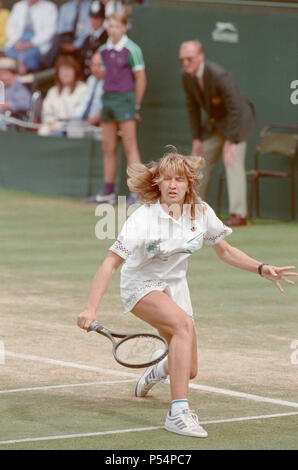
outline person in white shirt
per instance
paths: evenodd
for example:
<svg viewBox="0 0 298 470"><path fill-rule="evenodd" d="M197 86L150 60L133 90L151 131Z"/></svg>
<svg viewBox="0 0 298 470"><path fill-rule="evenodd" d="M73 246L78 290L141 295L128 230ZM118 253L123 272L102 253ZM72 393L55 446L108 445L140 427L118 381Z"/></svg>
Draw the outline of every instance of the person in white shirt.
<svg viewBox="0 0 298 470"><path fill-rule="evenodd" d="M172 400L171 408L166 417L165 429L171 432L194 437L207 437L207 433L200 425L197 417L189 408L187 396L189 380L197 375L197 346L192 307L186 277L188 257L199 250L203 243L212 247L221 260L235 267L255 273L271 281L282 291L280 280L293 284L286 276L298 276L293 270L294 266L278 267L261 263L226 242L224 238L232 233L231 229L222 223L208 204L199 199L196 190L199 185L204 161L201 157L179 155L175 149L166 154L158 161L147 165L137 163L128 168L128 185L131 191L136 192L143 203L126 221L116 242L110 247L110 251L97 272L93 281L86 308L78 317L78 326L88 331L91 321L97 321L97 311L101 300L117 268L124 262L121 272L121 296L126 312L131 311L135 316L153 326L169 343L169 353L167 358L146 370L137 383L135 393L137 397L144 397L154 384L162 380L169 374Z"/></svg>
<svg viewBox="0 0 298 470"><path fill-rule="evenodd" d="M65 126L72 115L76 107L83 99L86 89L86 84L80 80L80 68L76 59L72 56L62 56L58 57L56 64L55 86L49 90L43 103L42 110L42 126L39 130L39 135L48 135L63 136L65 133Z"/></svg>
<svg viewBox="0 0 298 470"><path fill-rule="evenodd" d="M14 5L7 23L6 34L7 32L7 41L5 54L19 62L19 72L22 73L39 70L41 56L49 51L56 30L56 26L58 17L58 11L56 6L52 1L42 0L21 0Z"/></svg>

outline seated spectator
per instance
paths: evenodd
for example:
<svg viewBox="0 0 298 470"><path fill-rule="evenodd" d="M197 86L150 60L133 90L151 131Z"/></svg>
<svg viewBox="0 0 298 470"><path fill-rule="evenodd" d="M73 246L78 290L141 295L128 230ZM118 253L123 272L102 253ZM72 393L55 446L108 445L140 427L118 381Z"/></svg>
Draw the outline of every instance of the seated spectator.
<svg viewBox="0 0 298 470"><path fill-rule="evenodd" d="M91 31L89 23L90 0L70 0L61 5L59 12L58 25L57 31L53 43L52 47L46 55L42 59L42 63L44 67L51 67L54 63L56 58L60 53L69 54L77 54L77 52L81 47L85 39L90 33Z"/></svg>
<svg viewBox="0 0 298 470"><path fill-rule="evenodd" d="M61 6L59 15L58 34L62 35L60 47L62 51L69 53L79 49L87 35L90 33L90 30L88 18L90 9L90 0L70 0Z"/></svg>
<svg viewBox="0 0 298 470"><path fill-rule="evenodd" d="M101 58L99 53L95 53L91 59L90 66L90 70L91 74L87 81L87 88L84 96L81 102L75 109L71 117L73 119L83 121L87 124L92 125L99 125L100 121L102 106L103 82L104 70L101 64Z"/></svg>
<svg viewBox="0 0 298 470"><path fill-rule="evenodd" d="M20 82L17 77L17 65L15 60L5 57L0 57L0 82L2 82L4 86L4 94L5 100L4 104L0 104L0 112L2 113L7 110L9 110L15 115L29 111L31 104L31 94L27 87Z"/></svg>
<svg viewBox="0 0 298 470"><path fill-rule="evenodd" d="M126 6L123 1L119 0L101 0L101 1L105 8L105 15L107 19L108 19L110 15L116 12L118 12L126 14Z"/></svg>
<svg viewBox="0 0 298 470"><path fill-rule="evenodd" d="M121 13L125 15L128 21L127 22L127 35L131 28L132 4L131 2L127 2L127 0L101 0L101 3L104 5L105 9L105 18L106 16L105 26L107 29L107 21L109 17L113 14L117 12Z"/></svg>
<svg viewBox="0 0 298 470"><path fill-rule="evenodd" d="M0 0L0 52L1 54L4 50L4 47L6 43L7 39L6 34L6 25L10 14L8 9L2 8L2 1Z"/></svg>
<svg viewBox="0 0 298 470"><path fill-rule="evenodd" d="M40 67L40 61L41 55L46 53L50 49L54 35L56 31L57 15L58 14L56 5L52 1L42 0L21 0L14 5L7 24L7 32L6 55L17 60L19 65L19 73L23 74L29 71L37 71Z"/></svg>
<svg viewBox="0 0 298 470"><path fill-rule="evenodd" d="M43 124L39 131L39 135L64 135L64 128L75 108L83 99L86 89L86 84L80 81L80 75L81 73L79 65L76 59L70 55L59 56L56 63L55 86L49 90L43 103L42 112L42 120Z"/></svg>
<svg viewBox="0 0 298 470"><path fill-rule="evenodd" d="M79 52L79 59L80 63L83 73L84 78L87 79L90 74L90 61L92 56L99 47L103 45L107 41L108 37L107 32L104 25L105 17L105 9L99 0L96 0L92 2L89 14L89 20L91 32L84 41L82 46Z"/></svg>
<svg viewBox="0 0 298 470"><path fill-rule="evenodd" d="M11 116L22 119L27 117L27 113L30 109L31 103L31 94L27 88L17 80L17 65L15 60L5 57L0 57L0 80L4 87L4 103L0 104L0 113L3 117L4 112L10 111ZM0 129L5 131L6 127L5 122L0 116Z"/></svg>

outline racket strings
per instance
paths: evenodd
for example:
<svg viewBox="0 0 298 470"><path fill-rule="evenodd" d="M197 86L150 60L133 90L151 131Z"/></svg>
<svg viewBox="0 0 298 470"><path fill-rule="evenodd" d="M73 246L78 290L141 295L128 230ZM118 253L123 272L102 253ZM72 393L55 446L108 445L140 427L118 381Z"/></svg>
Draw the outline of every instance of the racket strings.
<svg viewBox="0 0 298 470"><path fill-rule="evenodd" d="M149 363L153 360L158 361L165 353L167 349L166 345L162 339L162 338L150 336L137 336L128 339L124 341L119 344L116 350L116 356L122 363L129 364L134 366Z"/></svg>

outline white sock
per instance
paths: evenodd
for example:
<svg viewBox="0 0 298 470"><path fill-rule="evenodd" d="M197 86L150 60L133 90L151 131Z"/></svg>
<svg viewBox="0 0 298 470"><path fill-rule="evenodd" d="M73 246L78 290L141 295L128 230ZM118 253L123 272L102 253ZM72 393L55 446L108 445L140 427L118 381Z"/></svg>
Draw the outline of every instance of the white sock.
<svg viewBox="0 0 298 470"><path fill-rule="evenodd" d="M189 410L188 399L180 399L178 400L173 400L171 406L171 415L174 415L178 413L182 410Z"/></svg>
<svg viewBox="0 0 298 470"><path fill-rule="evenodd" d="M167 359L167 357L166 357L156 365L156 372L158 377L167 377L167 374L165 370L164 365Z"/></svg>

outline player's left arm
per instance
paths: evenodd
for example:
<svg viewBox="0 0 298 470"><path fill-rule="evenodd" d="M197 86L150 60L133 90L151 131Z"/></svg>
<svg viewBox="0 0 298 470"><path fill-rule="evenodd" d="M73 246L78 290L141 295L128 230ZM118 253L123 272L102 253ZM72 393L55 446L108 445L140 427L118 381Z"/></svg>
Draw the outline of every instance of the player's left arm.
<svg viewBox="0 0 298 470"><path fill-rule="evenodd" d="M296 268L293 266L287 266L279 267L268 264L264 264L256 259L252 258L242 251L232 246L224 240L212 246L218 257L223 261L235 267L255 273L259 273L259 267L262 265L260 274L265 278L272 281L281 292L285 292L284 291L279 282L281 280L293 286L294 282L286 278L290 276L298 276L297 272L288 272Z"/></svg>
<svg viewBox="0 0 298 470"><path fill-rule="evenodd" d="M146 88L147 84L145 69L141 69L143 70L134 71L135 85L135 90L134 88L135 94L135 102L137 106L135 111L138 111L138 106L140 110L140 108L142 103Z"/></svg>
<svg viewBox="0 0 298 470"><path fill-rule="evenodd" d="M140 47L136 44L132 42L129 42L129 46L128 62L132 70L134 78L135 84L134 88L136 109L136 114L140 110L142 102L145 92L147 84L146 74L145 69L145 65L142 51Z"/></svg>

